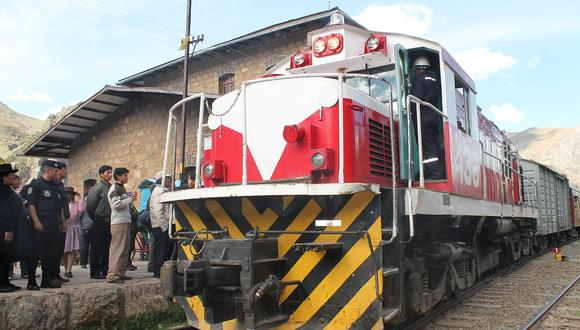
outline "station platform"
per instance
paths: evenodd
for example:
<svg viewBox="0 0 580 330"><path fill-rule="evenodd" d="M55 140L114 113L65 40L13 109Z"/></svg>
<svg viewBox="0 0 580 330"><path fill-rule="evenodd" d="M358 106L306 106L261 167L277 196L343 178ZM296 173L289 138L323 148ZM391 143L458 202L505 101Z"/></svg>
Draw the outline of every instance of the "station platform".
<svg viewBox="0 0 580 330"><path fill-rule="evenodd" d="M133 279L121 284L110 284L103 280L95 280L90 278L88 269L83 269L79 266L74 266L72 272L73 278L58 289L42 289L38 291L26 291L27 280L19 277L21 269L15 269L16 277L11 283L22 287L21 290L10 293L0 293L0 329L70 329L85 325L104 325L124 319L137 317L143 314L155 312L161 312L169 308L169 304L160 294L160 288L159 279L153 278L152 273L146 272L147 262L134 262L138 270L126 273ZM39 285L41 278L36 278Z"/></svg>

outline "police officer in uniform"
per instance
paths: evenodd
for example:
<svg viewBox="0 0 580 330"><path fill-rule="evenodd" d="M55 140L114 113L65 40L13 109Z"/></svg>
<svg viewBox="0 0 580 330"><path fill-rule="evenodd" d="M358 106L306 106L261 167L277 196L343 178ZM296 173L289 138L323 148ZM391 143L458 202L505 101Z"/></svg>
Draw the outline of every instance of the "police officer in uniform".
<svg viewBox="0 0 580 330"><path fill-rule="evenodd" d="M422 135L423 157L424 174L426 179L435 180L444 178L438 155L438 146L437 139L441 125L441 117L431 109L426 106L421 106L421 129ZM415 71L415 75L412 83L411 94L423 101L431 104L436 107L439 107L440 96L437 79L431 76L428 71L430 64L426 57L422 56L416 59L413 66ZM416 106L412 102L412 114L416 118ZM416 119L412 119L415 130L415 137L417 134Z"/></svg>
<svg viewBox="0 0 580 330"><path fill-rule="evenodd" d="M49 160L42 162L41 169L41 176L31 182L27 189L26 193L28 202L28 208L34 224L36 242L39 249L39 256L42 263L42 275L41 288L60 288L61 282L57 280L55 271L58 267L59 262L58 257L59 246L58 241L59 226L64 225L64 218L62 204L62 197L54 182L57 178L58 172L58 166L56 162Z"/></svg>

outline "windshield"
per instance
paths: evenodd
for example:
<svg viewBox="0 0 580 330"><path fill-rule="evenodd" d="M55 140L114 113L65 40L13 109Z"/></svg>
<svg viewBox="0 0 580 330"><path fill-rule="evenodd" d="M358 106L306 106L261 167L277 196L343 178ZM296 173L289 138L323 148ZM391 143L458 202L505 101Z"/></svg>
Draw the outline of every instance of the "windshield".
<svg viewBox="0 0 580 330"><path fill-rule="evenodd" d="M384 81L375 79L355 78L347 78L347 84L365 94L369 95L383 103L388 103L389 98L388 95L388 89L387 85ZM397 101L395 90L396 82L396 74L394 64L366 70L350 72L348 73L365 74L371 74L379 76L391 84L393 92L393 102Z"/></svg>

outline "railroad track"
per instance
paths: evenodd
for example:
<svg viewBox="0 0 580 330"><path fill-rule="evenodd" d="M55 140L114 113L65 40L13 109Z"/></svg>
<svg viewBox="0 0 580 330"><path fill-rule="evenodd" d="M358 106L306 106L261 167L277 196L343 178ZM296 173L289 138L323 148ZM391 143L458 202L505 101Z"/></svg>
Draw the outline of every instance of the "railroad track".
<svg viewBox="0 0 580 330"><path fill-rule="evenodd" d="M519 329L539 311L573 278L580 273L580 241L576 241L564 247L564 251L570 259L566 262L556 262L551 254L540 254L533 257L527 257L511 267L502 270L473 287L465 291L455 299L438 306L431 314L414 321L400 325L397 329L427 329L431 330L454 329ZM580 293L572 295L570 306L574 303L580 309ZM571 318L569 323L578 322L579 326L571 329L580 329L580 313L577 321ZM572 317L576 316L572 310Z"/></svg>
<svg viewBox="0 0 580 330"><path fill-rule="evenodd" d="M580 284L580 275L577 275L574 279L567 284L544 308L522 327L522 330L528 330L544 328L553 329L560 329L564 328L573 329L580 329Z"/></svg>
<svg viewBox="0 0 580 330"><path fill-rule="evenodd" d="M538 256L528 256L523 258L511 266L501 270L494 274L486 278L472 287L465 290L452 300L443 303L438 306L428 315L424 316L419 319L403 323L395 329L413 330L426 328L431 323L435 321L443 314L462 303L473 296L495 279L514 271L524 266L529 262L535 259ZM474 316L464 316L463 319L472 319Z"/></svg>

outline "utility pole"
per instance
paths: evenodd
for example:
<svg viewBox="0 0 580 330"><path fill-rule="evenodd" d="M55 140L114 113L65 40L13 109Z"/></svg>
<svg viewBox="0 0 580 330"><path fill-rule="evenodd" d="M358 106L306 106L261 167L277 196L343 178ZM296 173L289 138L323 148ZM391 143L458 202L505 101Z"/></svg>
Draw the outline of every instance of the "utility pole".
<svg viewBox="0 0 580 330"><path fill-rule="evenodd" d="M191 13L191 0L187 0L186 30L186 35L187 41L185 45L184 68L184 73L183 78L184 82L183 97L184 100L188 95L188 81L189 63L190 41ZM183 170L185 165L186 145L186 127L187 122L186 111L186 106L185 102L182 106L182 115L181 122L182 132L181 143L182 141L181 150L181 160L179 164L179 176L180 180L184 180ZM177 178L173 178L174 180Z"/></svg>

